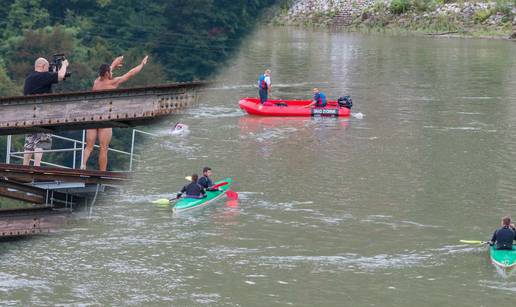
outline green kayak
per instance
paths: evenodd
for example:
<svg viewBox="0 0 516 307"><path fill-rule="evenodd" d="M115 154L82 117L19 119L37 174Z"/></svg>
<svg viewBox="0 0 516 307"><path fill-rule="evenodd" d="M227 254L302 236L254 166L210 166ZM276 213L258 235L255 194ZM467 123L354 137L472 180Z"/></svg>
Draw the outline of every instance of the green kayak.
<svg viewBox="0 0 516 307"><path fill-rule="evenodd" d="M490 249L490 257L492 262L497 266L504 269L508 269L512 268L516 266L516 250L514 246L512 250L497 250L495 246L491 246Z"/></svg>
<svg viewBox="0 0 516 307"><path fill-rule="evenodd" d="M182 198L177 202L173 208L174 211L183 211L196 208L202 207L216 201L224 196L230 187L232 182L232 178L228 178L214 183L215 186L222 183L227 182L227 184L220 186L219 189L220 191L206 191L206 197L201 199L191 198Z"/></svg>

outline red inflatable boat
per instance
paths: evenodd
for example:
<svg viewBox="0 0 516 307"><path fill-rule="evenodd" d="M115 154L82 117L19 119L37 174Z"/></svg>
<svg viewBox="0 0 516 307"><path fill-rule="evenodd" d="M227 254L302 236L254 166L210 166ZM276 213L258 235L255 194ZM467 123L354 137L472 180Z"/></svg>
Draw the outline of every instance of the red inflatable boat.
<svg viewBox="0 0 516 307"><path fill-rule="evenodd" d="M350 117L350 109L345 107L340 107L336 101L328 101L328 102L326 107L313 107L307 108L306 106L310 104L311 100L269 100L263 105L260 104L260 98L244 98L239 101L239 105L241 109L252 115L269 116L303 116L310 117L308 116L331 117Z"/></svg>

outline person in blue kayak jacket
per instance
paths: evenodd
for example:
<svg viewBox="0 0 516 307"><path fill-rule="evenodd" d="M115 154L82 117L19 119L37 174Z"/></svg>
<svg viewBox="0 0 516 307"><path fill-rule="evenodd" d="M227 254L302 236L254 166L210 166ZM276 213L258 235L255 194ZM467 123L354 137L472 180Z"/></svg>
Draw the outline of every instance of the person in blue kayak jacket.
<svg viewBox="0 0 516 307"><path fill-rule="evenodd" d="M490 244L492 245L496 244L496 249L500 250L504 250L506 249L511 250L513 246L513 241L516 240L516 232L515 225L511 223L511 217L506 216L502 218L502 224L501 222L502 227L496 230L493 235Z"/></svg>
<svg viewBox="0 0 516 307"><path fill-rule="evenodd" d="M263 74L259 76L258 83L259 92L260 102L263 105L267 100L271 90L271 80L270 78L271 72L268 68Z"/></svg>
<svg viewBox="0 0 516 307"><path fill-rule="evenodd" d="M326 107L327 103L326 95L317 88L314 88L313 91L313 96L312 103L307 106L307 108L310 107L314 106L317 107Z"/></svg>
<svg viewBox="0 0 516 307"><path fill-rule="evenodd" d="M213 185L213 183L210 177L212 174L212 169L209 167L204 167L203 170L203 176L198 180L198 184L202 187L207 190L212 190L210 189Z"/></svg>
<svg viewBox="0 0 516 307"><path fill-rule="evenodd" d="M206 195L205 189L199 184L198 183L198 175L194 173L191 177L191 183L187 185L184 186L181 191L177 194L177 198L181 198L183 194L185 194L184 198L204 198Z"/></svg>

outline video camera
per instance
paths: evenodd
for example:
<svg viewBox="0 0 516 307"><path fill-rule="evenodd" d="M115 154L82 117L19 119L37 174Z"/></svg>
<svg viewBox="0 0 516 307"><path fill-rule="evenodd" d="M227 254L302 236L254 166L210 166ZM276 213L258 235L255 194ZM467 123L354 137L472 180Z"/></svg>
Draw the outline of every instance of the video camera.
<svg viewBox="0 0 516 307"><path fill-rule="evenodd" d="M52 58L52 60L49 64L49 72L57 72L61 69L62 63L66 58L64 54L54 54ZM70 72L66 72L64 78L65 79L71 76L71 74Z"/></svg>

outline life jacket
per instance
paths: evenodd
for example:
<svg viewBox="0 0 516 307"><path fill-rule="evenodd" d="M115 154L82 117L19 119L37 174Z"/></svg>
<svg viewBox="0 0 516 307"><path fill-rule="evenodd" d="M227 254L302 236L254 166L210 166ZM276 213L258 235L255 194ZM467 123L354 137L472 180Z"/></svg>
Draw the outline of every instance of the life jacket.
<svg viewBox="0 0 516 307"><path fill-rule="evenodd" d="M324 93L320 92L314 95L314 100L316 100L316 106L321 107L325 107L327 103L326 97Z"/></svg>
<svg viewBox="0 0 516 307"><path fill-rule="evenodd" d="M259 88L263 90L267 90L268 88L267 82L265 80L266 76L263 74L259 76L258 84Z"/></svg>

